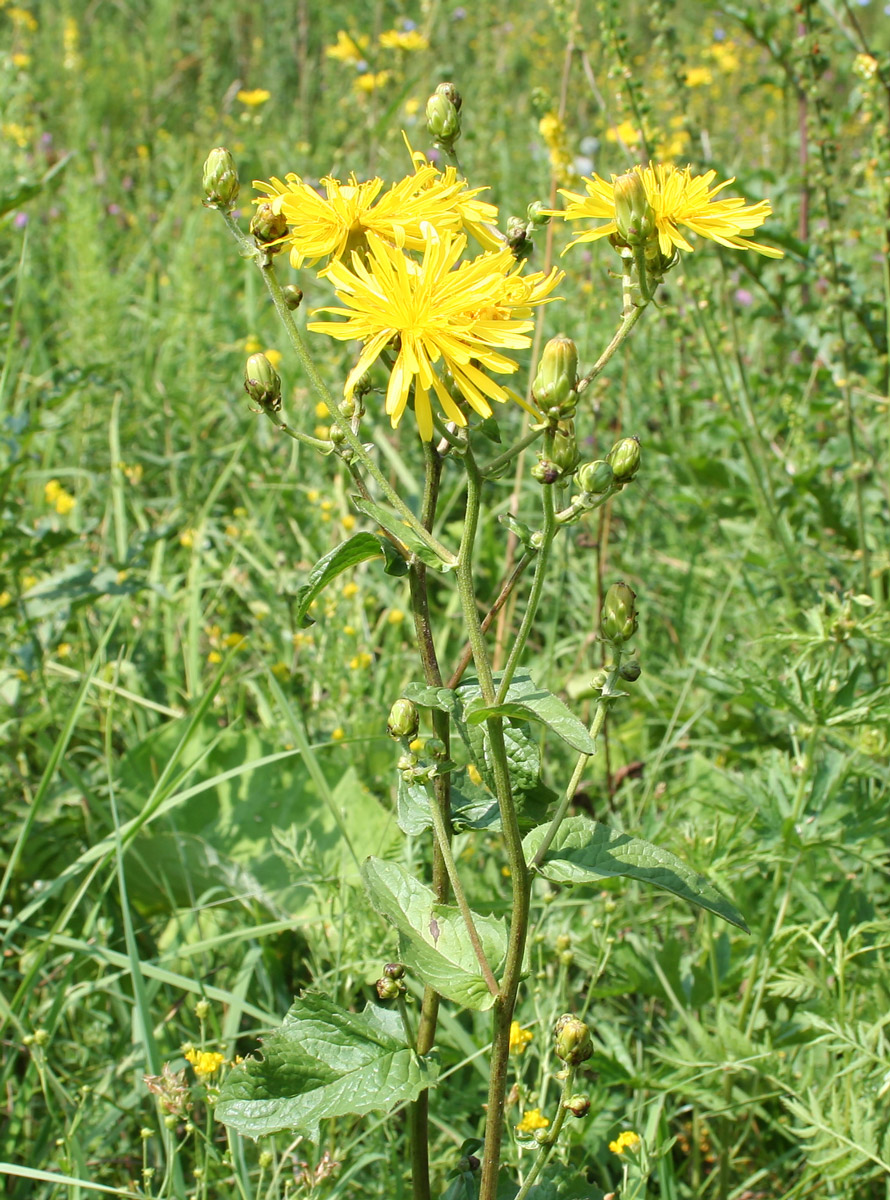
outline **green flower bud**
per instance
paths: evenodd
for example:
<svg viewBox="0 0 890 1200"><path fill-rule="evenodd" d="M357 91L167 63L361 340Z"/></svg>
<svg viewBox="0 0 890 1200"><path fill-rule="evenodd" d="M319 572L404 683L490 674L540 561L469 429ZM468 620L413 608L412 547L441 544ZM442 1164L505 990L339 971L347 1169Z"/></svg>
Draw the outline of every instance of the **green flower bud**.
<svg viewBox="0 0 890 1200"><path fill-rule="evenodd" d="M555 1032L555 1051L558 1057L570 1066L578 1066L593 1055L593 1047L589 1029L584 1022L570 1014L563 1014L556 1023Z"/></svg>
<svg viewBox="0 0 890 1200"><path fill-rule="evenodd" d="M635 606L635 593L626 583L620 581L611 585L605 596L601 616L601 631L604 638L617 645L622 644L630 639L637 630L637 616Z"/></svg>
<svg viewBox="0 0 890 1200"><path fill-rule="evenodd" d="M621 665L619 669L619 674L623 680L630 682L634 682L641 676L641 666L638 659L633 659Z"/></svg>
<svg viewBox="0 0 890 1200"><path fill-rule="evenodd" d="M599 496L609 490L613 483L615 478L613 469L610 463L604 460L597 460L582 464L577 473L577 481L583 492Z"/></svg>
<svg viewBox="0 0 890 1200"><path fill-rule="evenodd" d="M405 698L400 698L392 705L387 724L387 733L395 739L407 738L412 739L416 736L419 726L419 717L418 710L413 702Z"/></svg>
<svg viewBox="0 0 890 1200"><path fill-rule="evenodd" d="M586 1116L589 1111L591 1104L589 1096L582 1094L575 1094L564 1101L564 1107L576 1117L579 1118Z"/></svg>
<svg viewBox="0 0 890 1200"><path fill-rule="evenodd" d="M607 456L616 480L623 482L629 482L636 474L640 467L641 455L640 441L637 437L633 436L621 440L614 445Z"/></svg>
<svg viewBox="0 0 890 1200"><path fill-rule="evenodd" d="M383 973L386 978L394 980L400 980L405 976L406 969L403 963L388 963L383 969Z"/></svg>
<svg viewBox="0 0 890 1200"><path fill-rule="evenodd" d="M276 252L280 251L283 247L281 240L287 233L287 221L283 214L275 212L272 205L268 203L258 205L250 223L250 232L258 243Z"/></svg>
<svg viewBox="0 0 890 1200"><path fill-rule="evenodd" d="M646 193L642 177L637 171L632 171L613 179L616 224L619 237L628 245L641 245L651 240L656 233L655 215Z"/></svg>
<svg viewBox="0 0 890 1200"><path fill-rule="evenodd" d="M594 673L590 681L590 687L594 689L602 689L606 684L608 677L608 672L604 669L601 668Z"/></svg>
<svg viewBox="0 0 890 1200"><path fill-rule="evenodd" d="M572 944L572 939L570 935L566 934L561 934L556 938L555 947L558 952L564 951L570 948Z"/></svg>
<svg viewBox="0 0 890 1200"><path fill-rule="evenodd" d="M529 257L534 247L530 236L530 232L527 222L514 216L508 219L505 240L517 260Z"/></svg>
<svg viewBox="0 0 890 1200"><path fill-rule="evenodd" d="M531 472L532 477L539 482L546 485L551 485L557 482L561 478L562 472L560 468L555 462L541 457L537 463L532 467Z"/></svg>
<svg viewBox="0 0 890 1200"><path fill-rule="evenodd" d="M299 307L303 299L303 292L301 288L291 284L284 287L283 292L285 303L289 310L294 311Z"/></svg>
<svg viewBox="0 0 890 1200"><path fill-rule="evenodd" d="M451 149L461 134L460 110L462 99L452 83L442 83L436 89L435 93L429 98L426 108L426 116L428 132L433 140L443 145L447 149Z"/></svg>
<svg viewBox="0 0 890 1200"><path fill-rule="evenodd" d="M570 417L577 404L576 394L578 359L577 347L573 340L561 334L549 340L544 349L539 362L532 390L535 401L543 409L556 408L569 410L564 413Z"/></svg>
<svg viewBox="0 0 890 1200"><path fill-rule="evenodd" d="M447 753L445 743L439 738L431 737L426 739L424 746L424 750L427 755L434 758L443 759L447 757Z"/></svg>
<svg viewBox="0 0 890 1200"><path fill-rule="evenodd" d="M333 424L329 427L328 438L334 446L340 446L346 444L346 435L337 425Z"/></svg>
<svg viewBox="0 0 890 1200"><path fill-rule="evenodd" d="M551 456L553 461L560 469L563 476L571 475L577 466L580 456L574 429L574 422L570 420L565 420L560 422L554 434Z"/></svg>
<svg viewBox="0 0 890 1200"><path fill-rule="evenodd" d="M542 201L534 201L528 205L526 216L528 223L538 228L547 226L550 222L550 216L547 210L548 206Z"/></svg>
<svg viewBox="0 0 890 1200"><path fill-rule="evenodd" d="M229 151L221 146L212 150L205 161L203 173L203 189L207 206L229 211L233 206L240 190L237 168L234 159Z"/></svg>
<svg viewBox="0 0 890 1200"><path fill-rule="evenodd" d="M567 949L560 952L559 957L560 964L565 967L569 967L573 965L575 958L573 951Z"/></svg>
<svg viewBox="0 0 890 1200"><path fill-rule="evenodd" d="M259 353L250 356L245 367L245 389L252 400L263 409L273 412L279 411L281 407L281 380L268 358L263 354Z"/></svg>
<svg viewBox="0 0 890 1200"><path fill-rule="evenodd" d="M398 982L393 979L382 977L376 981L376 988L378 996L381 1000L387 1001L397 999L400 995L402 990Z"/></svg>

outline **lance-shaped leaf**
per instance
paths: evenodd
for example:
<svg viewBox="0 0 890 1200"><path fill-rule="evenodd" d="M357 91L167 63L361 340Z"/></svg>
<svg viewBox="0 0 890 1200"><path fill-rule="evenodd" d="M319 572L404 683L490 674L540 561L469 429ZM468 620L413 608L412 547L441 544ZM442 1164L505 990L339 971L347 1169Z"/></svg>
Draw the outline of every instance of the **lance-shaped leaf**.
<svg viewBox="0 0 890 1200"><path fill-rule="evenodd" d="M320 1119L388 1110L415 1097L436 1081L437 1065L419 1057L392 1028L389 1022L369 1004L362 1015L350 1013L320 994L307 993L294 1002L282 1025L263 1042L262 1058L249 1058L229 1072L214 1110L218 1119L244 1136L257 1137L285 1130L303 1134L312 1141L318 1142Z"/></svg>
<svg viewBox="0 0 890 1200"><path fill-rule="evenodd" d="M384 570L389 574L403 574L407 572L407 564L393 545L381 536L367 532L360 532L339 545L318 561L312 569L306 583L296 592L296 621L303 626L313 623L307 616L309 608L317 596L340 574L366 560L383 557L386 561Z"/></svg>
<svg viewBox="0 0 890 1200"><path fill-rule="evenodd" d="M654 845L583 816L575 816L562 823L540 866L541 875L554 882L568 884L593 883L602 878L622 876L632 878L670 892L748 932L748 927L738 910L701 875L673 854ZM523 848L527 862L531 862L544 839L548 826L542 824L524 837Z"/></svg>
<svg viewBox="0 0 890 1200"><path fill-rule="evenodd" d="M457 558L450 553L447 559L442 558L400 515L382 505L359 496L353 496L352 501L356 508L370 517L395 537L422 562L433 569L444 572L452 570L457 566Z"/></svg>
<svg viewBox="0 0 890 1200"><path fill-rule="evenodd" d="M433 892L418 881L401 865L371 857L362 865L362 874L371 904L399 932L399 958L406 966L440 994L465 1007L481 1010L489 1009L495 1000L483 976L463 919L457 907L437 903ZM496 974L506 955L507 937L505 922L495 917L472 914L486 959Z"/></svg>
<svg viewBox="0 0 890 1200"><path fill-rule="evenodd" d="M504 703L488 706L481 696L468 702L464 711L465 720L470 724L478 724L493 716L511 717L538 722L546 726L575 750L591 756L596 752L596 745L585 726L558 697L536 685L529 674L517 673L509 688Z"/></svg>

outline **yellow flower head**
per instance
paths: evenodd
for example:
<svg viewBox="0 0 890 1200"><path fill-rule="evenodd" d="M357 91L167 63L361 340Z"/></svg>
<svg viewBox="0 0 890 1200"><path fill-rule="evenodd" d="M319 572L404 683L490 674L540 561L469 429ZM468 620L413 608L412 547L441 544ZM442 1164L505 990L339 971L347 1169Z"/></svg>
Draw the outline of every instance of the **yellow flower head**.
<svg viewBox="0 0 890 1200"><path fill-rule="evenodd" d="M339 30L337 36L337 43L326 47L325 52L326 56L335 60L347 63L361 62L364 56L363 52L369 43L369 38L363 35L354 40L346 31Z"/></svg>
<svg viewBox="0 0 890 1200"><path fill-rule="evenodd" d="M632 1131L623 1131L616 1140L609 1143L609 1150L617 1155L623 1155L627 1150L634 1154L638 1151L641 1145L641 1139L639 1135Z"/></svg>
<svg viewBox="0 0 890 1200"><path fill-rule="evenodd" d="M197 1051L192 1048L185 1051L185 1058L193 1067L197 1076L204 1078L214 1074L225 1062L225 1057L219 1052Z"/></svg>
<svg viewBox="0 0 890 1200"><path fill-rule="evenodd" d="M236 96L237 100L249 107L256 107L265 103L270 99L271 93L265 89L258 88L249 90L245 89L239 90Z"/></svg>
<svg viewBox="0 0 890 1200"><path fill-rule="evenodd" d="M465 179L459 178L455 167L447 165L441 174L426 158L421 151L413 151L406 137L405 142L415 168L415 177L421 189L434 192L442 203L442 208L453 220L456 231L466 230L484 249L493 250L502 248L504 241L494 228L500 215L497 206L477 198L487 188L481 187L470 189ZM448 220L431 221L437 228L452 227ZM430 169L435 173L430 176Z"/></svg>
<svg viewBox="0 0 890 1200"><path fill-rule="evenodd" d="M550 1123L549 1119L543 1116L538 1109L533 1109L525 1111L520 1121L516 1126L516 1132L520 1134L528 1134L548 1127Z"/></svg>
<svg viewBox="0 0 890 1200"><path fill-rule="evenodd" d="M522 1029L519 1022L514 1020L511 1024L509 1039L509 1049L510 1053L519 1055L523 1054L528 1044L532 1041L534 1036L532 1031Z"/></svg>
<svg viewBox="0 0 890 1200"><path fill-rule="evenodd" d="M458 393L484 418L492 414L490 400L504 402L514 397L489 374L511 374L518 366L500 351L528 348L531 307L542 303L563 276L556 270L523 280L508 248L457 265L467 238L426 226L423 259L419 263L379 238L369 238L367 263L354 252L351 269L342 261L333 262L326 271L344 308L329 307L318 310L347 316L345 323L311 322L308 328L344 340L362 340L366 345L346 381L345 396L350 398L359 379L397 334L401 342L389 380L385 408L394 428L401 422L413 386L415 410L421 438L431 440L434 424L429 392L433 390L448 420L465 427L467 420L435 368L449 370Z"/></svg>
<svg viewBox="0 0 890 1200"><path fill-rule="evenodd" d="M680 231L680 226L729 248L754 250L768 257L781 258L782 251L749 240L751 233L771 215L772 209L767 199L748 206L743 198L714 199L722 190L735 180L730 179L711 188L717 173L713 170L695 177L688 166L681 169L669 164L651 164L647 167L637 166L633 169L642 179L648 201L654 213L660 251L667 259L678 249L691 252L693 247ZM567 220L604 219L606 224L587 230L569 245L592 241L616 232L614 184L596 176L584 180L588 195L584 196L567 191L560 192L569 202L568 208L557 214Z"/></svg>
<svg viewBox="0 0 890 1200"><path fill-rule="evenodd" d="M410 52L428 49L429 44L428 39L416 30L398 30L394 29L380 33L378 41L381 46L388 49L396 49Z"/></svg>

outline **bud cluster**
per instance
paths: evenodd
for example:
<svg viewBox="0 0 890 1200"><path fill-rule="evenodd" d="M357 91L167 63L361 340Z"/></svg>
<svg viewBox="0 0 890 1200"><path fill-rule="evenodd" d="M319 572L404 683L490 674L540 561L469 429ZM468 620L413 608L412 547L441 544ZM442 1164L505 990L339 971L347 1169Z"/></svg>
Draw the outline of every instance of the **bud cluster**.
<svg viewBox="0 0 890 1200"><path fill-rule="evenodd" d="M381 1000L395 1000L405 993L406 987L403 981L405 973L405 966L400 963L389 963L383 969L382 977L377 980L375 985L378 996Z"/></svg>

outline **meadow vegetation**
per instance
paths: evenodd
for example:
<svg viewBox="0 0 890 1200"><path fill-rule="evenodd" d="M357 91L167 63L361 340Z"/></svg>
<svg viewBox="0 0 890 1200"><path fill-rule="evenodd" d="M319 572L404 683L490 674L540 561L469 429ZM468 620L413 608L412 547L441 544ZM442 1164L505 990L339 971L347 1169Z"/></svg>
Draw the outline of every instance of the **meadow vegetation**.
<svg viewBox="0 0 890 1200"><path fill-rule="evenodd" d="M574 798L574 810L658 845L705 874L745 918L750 933L627 877L576 888L535 880L527 964L511 1046L502 1196L511 1200L559 1099L552 1026L569 1009L589 1024L594 1052L581 1069L590 1112L566 1125L532 1200L646 1196L663 1200L877 1200L890 1196L890 885L886 876L890 771L890 20L883 3L560 0L534 4L376 3L42 3L0 4L0 330L6 354L0 377L0 689L2 1110L0 1168L11 1200L101 1194L259 1199L412 1196L405 1109L323 1121L318 1140L280 1133L254 1143L213 1118L223 1081L307 988L359 1013L398 944L366 898L358 866L370 854L428 876L431 847L399 832L390 706L420 674L407 582L371 560L336 578L302 624L300 590L317 560L375 521L352 505L353 479L329 448L331 427L255 270L202 199L201 168L211 147L228 146L241 174L238 221L246 231L255 178L402 179L429 144L423 109L436 84L451 79L463 95L462 171L505 218L641 164L661 160L733 180L726 193L773 205L756 241L784 251L780 260L694 238L623 345L581 398L575 421L582 457L601 460L620 437L639 436L643 463L632 484L557 540L524 665L590 725L604 653L598 618L607 587L622 578L637 592L639 676L614 708ZM489 1014L442 1005L430 1135L432 1195L475 1200L488 1075ZM510 385L525 396L543 344L561 331L576 341L582 371L594 362L621 318L620 260L605 239L562 252L577 231L556 218L536 231L528 271L566 270L557 302L536 308L534 339ZM539 514L533 449L488 482L475 559L476 592L490 603L523 548L507 530ZM424 460L411 413L394 432L382 408L387 371L375 364L361 431L389 483L415 512L422 502ZM499 832L466 826L453 840L472 909L501 918L512 902ZM263 351L282 376L287 421L309 441L283 437L243 393L244 360ZM453 665L468 634L450 578L429 573L439 657ZM277 277L304 290L298 326L334 299L331 285L283 256ZM503 669L528 597L523 581L487 633L495 669ZM444 475L436 530L449 545L460 541L464 482ZM307 333L326 379L340 389L356 358L341 341ZM564 789L575 759L547 735L542 783ZM529 428L520 405L495 406L504 447ZM424 986L408 973L407 1009L415 1019Z"/></svg>

